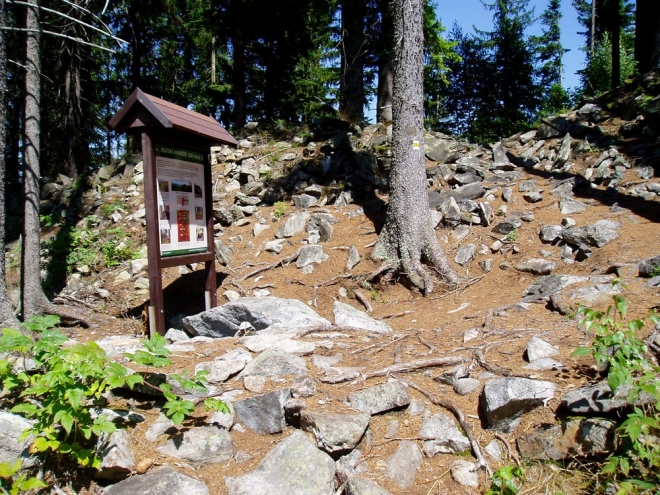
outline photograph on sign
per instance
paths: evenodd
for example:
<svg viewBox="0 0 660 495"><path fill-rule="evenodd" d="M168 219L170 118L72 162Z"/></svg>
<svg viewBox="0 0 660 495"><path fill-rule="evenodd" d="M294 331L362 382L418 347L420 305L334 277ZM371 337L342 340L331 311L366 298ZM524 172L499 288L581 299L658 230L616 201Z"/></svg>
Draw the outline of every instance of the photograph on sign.
<svg viewBox="0 0 660 495"><path fill-rule="evenodd" d="M206 207L204 193L204 157L202 153L166 145L156 144L156 169L158 189L158 196L160 243L161 256L174 256L208 251L206 232Z"/></svg>

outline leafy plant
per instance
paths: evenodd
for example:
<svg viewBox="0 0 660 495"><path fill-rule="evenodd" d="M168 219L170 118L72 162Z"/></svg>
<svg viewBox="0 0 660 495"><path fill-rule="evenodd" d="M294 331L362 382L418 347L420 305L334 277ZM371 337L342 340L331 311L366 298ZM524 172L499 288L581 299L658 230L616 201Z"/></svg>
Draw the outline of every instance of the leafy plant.
<svg viewBox="0 0 660 495"><path fill-rule="evenodd" d="M22 465L20 458L12 465L6 462L0 463L0 489L4 494L16 495L21 492L48 487L45 483L37 478L31 477L24 473L18 474Z"/></svg>
<svg viewBox="0 0 660 495"><path fill-rule="evenodd" d="M653 265L651 268L650 273L651 277L655 277L660 276L660 264L656 265Z"/></svg>
<svg viewBox="0 0 660 495"><path fill-rule="evenodd" d="M660 486L660 444L657 439L660 434L660 368L649 359L647 345L636 336L644 325L644 319L626 320L628 308L624 296L616 294L613 298L613 303L604 313L585 307L578 308L577 315L586 332L593 334L593 343L591 347L580 347L573 354L577 356L591 355L600 367L607 370L607 381L613 393L627 390L633 409L617 430L615 452L609 456L601 471L610 484L615 484L618 488L617 494L640 493ZM660 317L653 312L648 318L656 325L660 325ZM619 285L617 280L612 285Z"/></svg>
<svg viewBox="0 0 660 495"><path fill-rule="evenodd" d="M51 227L57 224L61 221L61 216L57 213L52 213L45 215L39 215L40 222L41 227Z"/></svg>
<svg viewBox="0 0 660 495"><path fill-rule="evenodd" d="M119 265L123 261L131 260L136 258L138 251L130 240L123 240L128 235L123 228L118 228L116 229L109 229L106 233L120 238L120 240L112 239L105 242L101 245L101 250L104 255L105 266L109 268Z"/></svg>
<svg viewBox="0 0 660 495"><path fill-rule="evenodd" d="M34 439L30 452L68 456L82 466L99 467L100 463L94 452L97 439L102 433L112 433L117 427L103 415L96 416L92 414L92 409L106 389L127 385L131 388L142 380L141 376L126 374L124 368L117 364L108 362L104 351L94 342L63 347L68 338L54 327L59 321L59 316L35 317L26 324L27 329L36 334L38 339L12 329L3 329L0 339L0 353L12 353L19 356L22 366L17 366L18 370L7 360L0 360L0 379L3 387L2 404L11 407L10 411L34 420L34 425L22 432L21 440L33 435ZM34 360L34 369L29 374L24 368L29 357Z"/></svg>
<svg viewBox="0 0 660 495"><path fill-rule="evenodd" d="M115 200L115 201L111 203L105 204L101 207L101 211L102 215L106 217L110 217L114 213L122 210L122 203L119 198Z"/></svg>
<svg viewBox="0 0 660 495"><path fill-rule="evenodd" d="M524 482L524 468L515 466L505 465L496 470L491 477L491 486L485 495L514 495L519 493L518 483Z"/></svg>
<svg viewBox="0 0 660 495"><path fill-rule="evenodd" d="M517 230L513 229L514 230L509 231L506 237L506 240L510 242L515 242L518 238L518 234Z"/></svg>
<svg viewBox="0 0 660 495"><path fill-rule="evenodd" d="M273 214L274 212L275 217L279 219L285 215L287 211L287 204L284 202L279 201L281 202L278 202L274 203L274 209Z"/></svg>
<svg viewBox="0 0 660 495"><path fill-rule="evenodd" d="M148 367L159 368L171 365L171 361L168 357L172 353L165 347L166 343L165 338L157 334L148 339L141 340L146 350L138 350L132 354L126 352L125 356L135 363ZM170 383L164 383L157 387L145 382L147 386L158 388L164 395L167 401L163 407L166 415L177 425L181 424L195 410L195 402L183 399L176 393ZM201 371L192 376L188 376L187 373L169 375L172 382L177 384L184 392L207 392L206 385L208 381L206 377L208 371ZM208 397L205 401L205 410L229 412L228 406L222 401Z"/></svg>

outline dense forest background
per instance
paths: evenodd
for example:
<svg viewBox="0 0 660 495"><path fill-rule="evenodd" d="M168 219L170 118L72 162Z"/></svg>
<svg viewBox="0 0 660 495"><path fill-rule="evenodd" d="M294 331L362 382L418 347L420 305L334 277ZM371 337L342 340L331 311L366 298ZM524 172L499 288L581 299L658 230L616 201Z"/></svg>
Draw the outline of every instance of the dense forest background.
<svg viewBox="0 0 660 495"><path fill-rule="evenodd" d="M37 11L42 65L41 88L41 175L51 177L60 172L74 179L126 152L125 143L107 131L105 124L136 86L146 92L216 118L228 128L240 128L248 121L266 121L276 126L309 122L326 114L361 124L367 100L377 102L377 121L391 120L392 49L393 43L392 2L385 0L280 0L129 0L110 2L68 0L27 1L5 1L6 23L3 27L7 56L6 168L8 188L20 178L25 108L27 11ZM425 121L428 128L458 135L475 142L491 141L527 128L544 116L561 111L581 96L603 93L635 72L635 3L628 0L573 0L574 13L584 27L584 50L588 53L580 88L572 95L562 87L562 56L565 51L560 42L560 0L548 0L546 9L535 18L526 0L485 0L482 6L493 14L493 31L466 33L457 26L446 28L436 16L433 0L425 0ZM536 36L526 34L529 24L539 21L543 32Z"/></svg>

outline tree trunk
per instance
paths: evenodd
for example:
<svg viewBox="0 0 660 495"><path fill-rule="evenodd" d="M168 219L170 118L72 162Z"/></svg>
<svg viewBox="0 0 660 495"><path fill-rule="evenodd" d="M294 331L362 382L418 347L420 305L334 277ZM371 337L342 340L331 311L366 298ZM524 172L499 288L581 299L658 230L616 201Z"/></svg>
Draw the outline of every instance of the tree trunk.
<svg viewBox="0 0 660 495"><path fill-rule="evenodd" d="M392 0L379 0L379 6L381 17L381 30L379 43L378 64L377 112L376 110L377 122L386 122L392 120L392 102L393 80L392 44L394 39L393 30L393 4Z"/></svg>
<svg viewBox="0 0 660 495"><path fill-rule="evenodd" d="M234 102L234 114L233 123L236 128L241 128L245 126L246 122L245 100L246 86L245 80L246 76L245 57L245 44L241 29L235 19L232 36L233 58L233 87L232 94Z"/></svg>
<svg viewBox="0 0 660 495"><path fill-rule="evenodd" d="M364 119L364 103L365 99L364 80L365 50L364 24L365 12L365 2L360 0L342 0L341 5L341 67L339 105L339 111L341 118L351 123L361 123Z"/></svg>
<svg viewBox="0 0 660 495"><path fill-rule="evenodd" d="M65 124L67 137L68 151L68 158L67 175L75 180L82 171L83 162L88 156L84 148L86 144L81 134L83 128L82 109L81 80L81 55L80 44L76 43L69 47L70 52L65 77L65 99L67 106L67 114Z"/></svg>
<svg viewBox="0 0 660 495"><path fill-rule="evenodd" d="M6 116L6 98L7 94L6 65L6 46L4 34L5 30L0 30L0 328L9 327L18 328L18 321L10 304L7 297L7 290L5 274L5 166ZM5 7L5 0L0 0L0 26L6 26Z"/></svg>
<svg viewBox="0 0 660 495"><path fill-rule="evenodd" d="M609 6L610 10L609 14L611 25L612 62L611 84L612 89L616 89L621 83L621 58L620 54L621 44L621 23L620 0L609 0Z"/></svg>
<svg viewBox="0 0 660 495"><path fill-rule="evenodd" d="M24 321L34 315L44 313L50 305L43 292L41 285L40 254L40 228L39 211L40 193L39 189L40 169L40 122L41 76L40 43L38 0L27 0L28 6L26 10L26 47L25 64L26 68L25 81L24 156L23 180L24 186L24 217L22 263L22 313Z"/></svg>
<svg viewBox="0 0 660 495"><path fill-rule="evenodd" d="M412 284L426 294L433 291L433 279L429 271L422 265L422 261L428 263L446 283L456 284L460 279L450 265L431 225L424 156L423 101L423 0L396 0L394 19L394 38L396 42L394 49L393 126L392 145L393 159L390 177L390 196L385 224L373 252L374 257L396 265L410 280Z"/></svg>
<svg viewBox="0 0 660 495"><path fill-rule="evenodd" d="M660 16L656 14L657 4L657 0L637 0L636 5L636 13L635 17L636 21L635 44L635 59L638 63L638 69L640 73L644 74L654 69L660 69Z"/></svg>

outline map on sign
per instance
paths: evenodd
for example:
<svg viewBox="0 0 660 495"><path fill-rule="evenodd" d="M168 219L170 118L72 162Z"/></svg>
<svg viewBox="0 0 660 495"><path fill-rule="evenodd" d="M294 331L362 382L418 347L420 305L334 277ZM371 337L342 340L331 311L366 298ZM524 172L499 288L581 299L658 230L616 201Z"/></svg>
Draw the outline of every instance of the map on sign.
<svg viewBox="0 0 660 495"><path fill-rule="evenodd" d="M204 186L204 158L202 153L161 144L156 144L156 170L158 189L157 195L159 218L160 248L161 256L173 256L208 251Z"/></svg>

